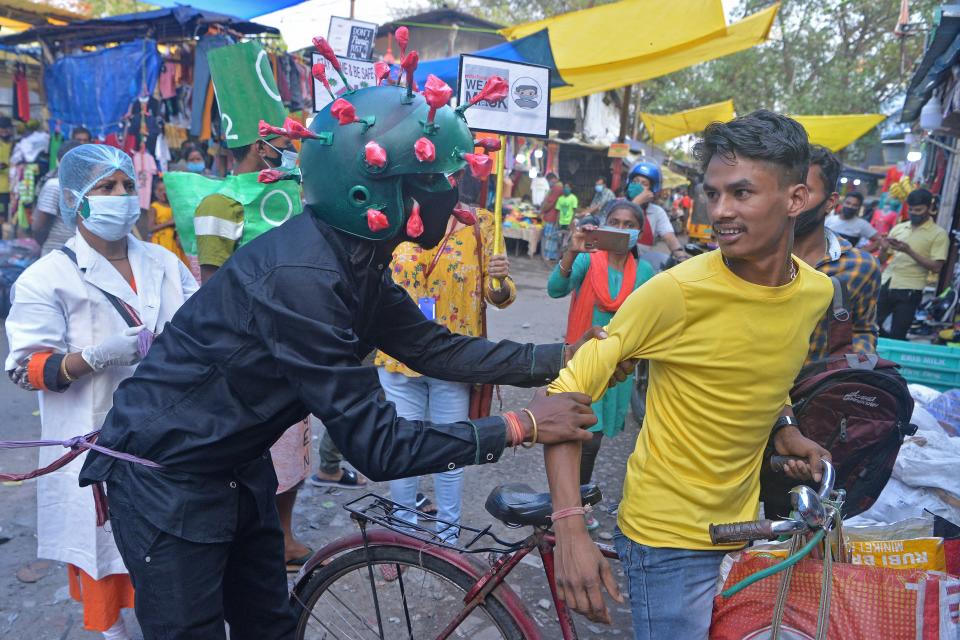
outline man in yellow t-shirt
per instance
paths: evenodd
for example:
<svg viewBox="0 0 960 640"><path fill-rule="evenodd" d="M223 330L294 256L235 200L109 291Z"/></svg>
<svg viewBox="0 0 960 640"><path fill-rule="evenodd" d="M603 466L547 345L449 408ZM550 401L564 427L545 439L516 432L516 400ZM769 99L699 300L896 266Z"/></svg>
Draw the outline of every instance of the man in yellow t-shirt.
<svg viewBox="0 0 960 640"><path fill-rule="evenodd" d="M917 189L908 195L906 204L909 209L909 221L896 225L882 243L881 262L893 251L893 256L883 273L880 294L877 306L877 322L881 328L881 336L906 341L908 331L912 323L930 274L939 274L947 258L949 247L948 234L932 220L934 210L932 193L925 189ZM889 332L882 329L887 316L892 316Z"/></svg>
<svg viewBox="0 0 960 640"><path fill-rule="evenodd" d="M721 558L731 549L711 545L708 524L756 519L762 454L773 429L777 452L806 459L791 463L790 476L819 478L819 458L830 454L799 433L787 395L807 353L810 335L832 300L831 280L791 255L794 218L807 208L808 140L803 128L793 120L763 110L729 122L710 125L697 149L705 170L704 189L720 250L699 256L651 279L630 296L607 327L608 339L585 344L548 390L552 393L579 391L600 399L615 364L628 357L650 360L647 412L634 453L629 458L615 541L628 580L636 639L707 638ZM616 599L619 595L608 565L590 539L582 517L555 519L557 583L567 604L597 621L610 619L598 586L602 583ZM555 511L580 505L576 473L581 445L572 443L544 447Z"/></svg>
<svg viewBox="0 0 960 640"><path fill-rule="evenodd" d="M0 239L3 239L3 225L11 218L9 210L10 196L9 164L11 152L14 144L13 135L14 131L12 122L9 117L0 115Z"/></svg>

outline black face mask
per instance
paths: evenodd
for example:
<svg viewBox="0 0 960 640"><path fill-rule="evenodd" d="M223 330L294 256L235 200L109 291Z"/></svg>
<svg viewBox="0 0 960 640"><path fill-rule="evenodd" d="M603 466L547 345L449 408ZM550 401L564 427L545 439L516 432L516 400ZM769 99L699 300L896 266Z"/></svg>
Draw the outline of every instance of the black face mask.
<svg viewBox="0 0 960 640"><path fill-rule="evenodd" d="M412 205L411 198L416 200L420 206L420 215L422 219L424 231L418 238L410 238L406 236L406 219L404 223L403 234L405 238L427 249L435 247L440 243L446 232L452 212L460 199L459 189L455 187L441 191L432 191L424 189L406 180L403 187L404 203L409 216Z"/></svg>
<svg viewBox="0 0 960 640"><path fill-rule="evenodd" d="M846 219L851 219L855 217L859 210L859 208L851 207L843 207L841 210L841 216Z"/></svg>
<svg viewBox="0 0 960 640"><path fill-rule="evenodd" d="M917 215L913 214L909 214L909 220L913 226L919 226L923 224L926 220L928 216L925 214Z"/></svg>
<svg viewBox="0 0 960 640"><path fill-rule="evenodd" d="M814 230L822 221L822 208L830 196L828 195L815 206L804 211L795 218L794 229L794 237L804 237Z"/></svg>

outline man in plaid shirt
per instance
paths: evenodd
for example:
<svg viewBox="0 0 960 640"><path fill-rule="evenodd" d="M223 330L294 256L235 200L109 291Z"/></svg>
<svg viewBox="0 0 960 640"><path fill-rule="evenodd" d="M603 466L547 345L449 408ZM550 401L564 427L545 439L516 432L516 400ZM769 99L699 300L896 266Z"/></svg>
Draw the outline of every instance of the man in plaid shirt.
<svg viewBox="0 0 960 640"><path fill-rule="evenodd" d="M853 327L853 351L859 353L875 353L878 332L876 313L881 277L880 266L872 254L857 248L825 227L824 221L828 213L834 209L839 199L839 194L834 191L842 166L838 158L828 150L819 146L812 146L810 164L807 179L811 207L796 218L794 232L794 254L826 275L837 277L844 286L847 294ZM810 350L805 364L828 357L829 311L812 334Z"/></svg>

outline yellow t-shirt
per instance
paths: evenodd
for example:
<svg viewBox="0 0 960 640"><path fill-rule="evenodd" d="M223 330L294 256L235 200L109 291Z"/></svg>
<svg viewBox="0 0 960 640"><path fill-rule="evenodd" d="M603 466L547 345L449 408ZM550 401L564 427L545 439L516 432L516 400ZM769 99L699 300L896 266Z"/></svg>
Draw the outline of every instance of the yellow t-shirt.
<svg viewBox="0 0 960 640"><path fill-rule="evenodd" d="M888 237L905 242L921 255L933 260L946 260L949 249L949 240L946 232L929 218L925 223L918 227L913 227L909 221L898 224L891 231ZM889 284L889 289L923 290L926 285L930 272L905 253L891 250L892 256L882 275L882 284Z"/></svg>
<svg viewBox="0 0 960 640"><path fill-rule="evenodd" d="M626 536L641 544L660 548L711 549L707 525L755 519L758 510L759 476L763 449L808 351L810 335L833 297L830 279L794 257L799 273L791 283L780 287L762 287L739 278L726 267L718 250L696 257L653 278L632 293L607 327L608 338L585 344L549 388L550 392L581 391L599 400L617 363L630 357L650 360L647 414L634 451L629 460L617 523Z"/></svg>

